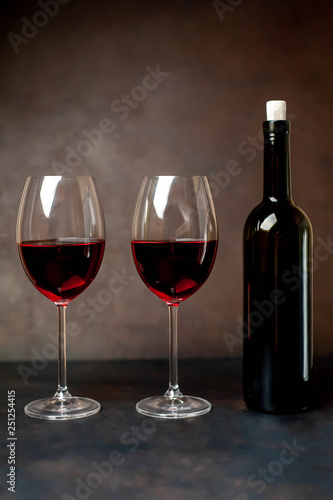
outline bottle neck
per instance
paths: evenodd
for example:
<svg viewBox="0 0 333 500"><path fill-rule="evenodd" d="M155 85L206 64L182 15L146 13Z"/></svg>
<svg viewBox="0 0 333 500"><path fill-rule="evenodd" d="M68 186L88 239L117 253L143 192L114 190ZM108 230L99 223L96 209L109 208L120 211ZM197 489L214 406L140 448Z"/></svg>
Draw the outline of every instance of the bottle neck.
<svg viewBox="0 0 333 500"><path fill-rule="evenodd" d="M273 202L286 202L291 201L290 155L290 122L286 120L279 120L275 121L266 121L263 123L264 141L264 200L268 199Z"/></svg>

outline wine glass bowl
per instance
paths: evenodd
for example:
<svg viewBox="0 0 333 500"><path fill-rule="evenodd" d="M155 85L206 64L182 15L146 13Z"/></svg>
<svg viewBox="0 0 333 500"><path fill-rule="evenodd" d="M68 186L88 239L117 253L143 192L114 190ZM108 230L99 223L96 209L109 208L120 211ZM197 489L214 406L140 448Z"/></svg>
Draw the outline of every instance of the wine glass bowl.
<svg viewBox="0 0 333 500"><path fill-rule="evenodd" d="M42 176L40 177L28 177L23 191L18 214L16 234L18 250L22 265L30 281L40 292L57 306L58 314L59 348L58 379L58 388L53 397L31 402L25 408L25 413L32 417L49 420L63 420L86 417L98 412L101 407L99 403L88 398L74 397L68 392L66 366L66 311L68 303L84 291L94 279L102 262L105 245L105 228L104 217L95 180L91 177Z"/></svg>
<svg viewBox="0 0 333 500"><path fill-rule="evenodd" d="M103 255L105 243L103 240L90 241L88 242L84 239L74 238L60 238L56 240L32 241L19 243L19 252L22 264L26 273L30 280L41 293L52 301L57 304L65 304L72 300L85 290L93 280L99 268Z"/></svg>
<svg viewBox="0 0 333 500"><path fill-rule="evenodd" d="M211 409L210 403L200 398L182 395L178 386L177 348L177 317L179 304L195 293L207 279L212 269L216 256L218 241L218 233L216 217L212 198L207 178L199 176L158 176L144 178L139 193L134 214L132 232L132 253L137 270L144 283L151 291L167 304L169 311L169 358L170 362L169 387L164 396L149 397L136 404L137 411L145 415L163 418L185 418L206 413Z"/></svg>

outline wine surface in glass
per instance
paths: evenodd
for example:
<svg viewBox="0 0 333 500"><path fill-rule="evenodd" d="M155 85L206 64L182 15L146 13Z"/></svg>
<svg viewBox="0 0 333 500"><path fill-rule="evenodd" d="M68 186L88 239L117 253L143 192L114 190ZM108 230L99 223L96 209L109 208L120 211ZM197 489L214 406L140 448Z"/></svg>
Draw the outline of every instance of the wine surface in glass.
<svg viewBox="0 0 333 500"><path fill-rule="evenodd" d="M100 266L103 256L105 244L105 240L90 240L75 238L62 238L58 240L34 241L26 241L18 244L19 253L24 268L29 278L34 285L41 293L54 302L65 300L68 301L74 299L88 287L95 277Z"/></svg>
<svg viewBox="0 0 333 500"><path fill-rule="evenodd" d="M217 250L217 240L206 241L198 240L177 240L175 241L132 241L132 250L136 267L142 279L151 291L165 302L178 302L183 301L192 295L201 287L208 277L213 266Z"/></svg>

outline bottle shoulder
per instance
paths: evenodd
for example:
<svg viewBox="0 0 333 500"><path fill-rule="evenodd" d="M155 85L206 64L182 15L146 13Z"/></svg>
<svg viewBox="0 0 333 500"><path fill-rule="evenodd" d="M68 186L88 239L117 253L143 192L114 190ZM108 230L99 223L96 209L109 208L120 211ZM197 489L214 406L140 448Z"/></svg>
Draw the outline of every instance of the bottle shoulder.
<svg viewBox="0 0 333 500"><path fill-rule="evenodd" d="M293 201L281 203L264 200L252 210L245 223L244 232L245 236L254 231L275 232L293 228L294 227L300 230L312 232L312 228L310 220L304 211L297 205Z"/></svg>

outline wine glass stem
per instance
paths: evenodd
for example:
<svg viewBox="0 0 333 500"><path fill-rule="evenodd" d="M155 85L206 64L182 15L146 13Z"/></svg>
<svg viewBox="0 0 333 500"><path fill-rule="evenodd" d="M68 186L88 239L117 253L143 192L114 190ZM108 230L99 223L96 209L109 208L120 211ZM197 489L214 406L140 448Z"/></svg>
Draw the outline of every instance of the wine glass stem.
<svg viewBox="0 0 333 500"><path fill-rule="evenodd" d="M178 304L168 304L169 316L169 387L165 394L166 397L174 398L182 395L179 388L178 381Z"/></svg>
<svg viewBox="0 0 333 500"><path fill-rule="evenodd" d="M58 369L58 387L55 396L62 399L70 396L67 386L67 379L66 356L66 316L67 304L57 304L58 320L59 346Z"/></svg>

